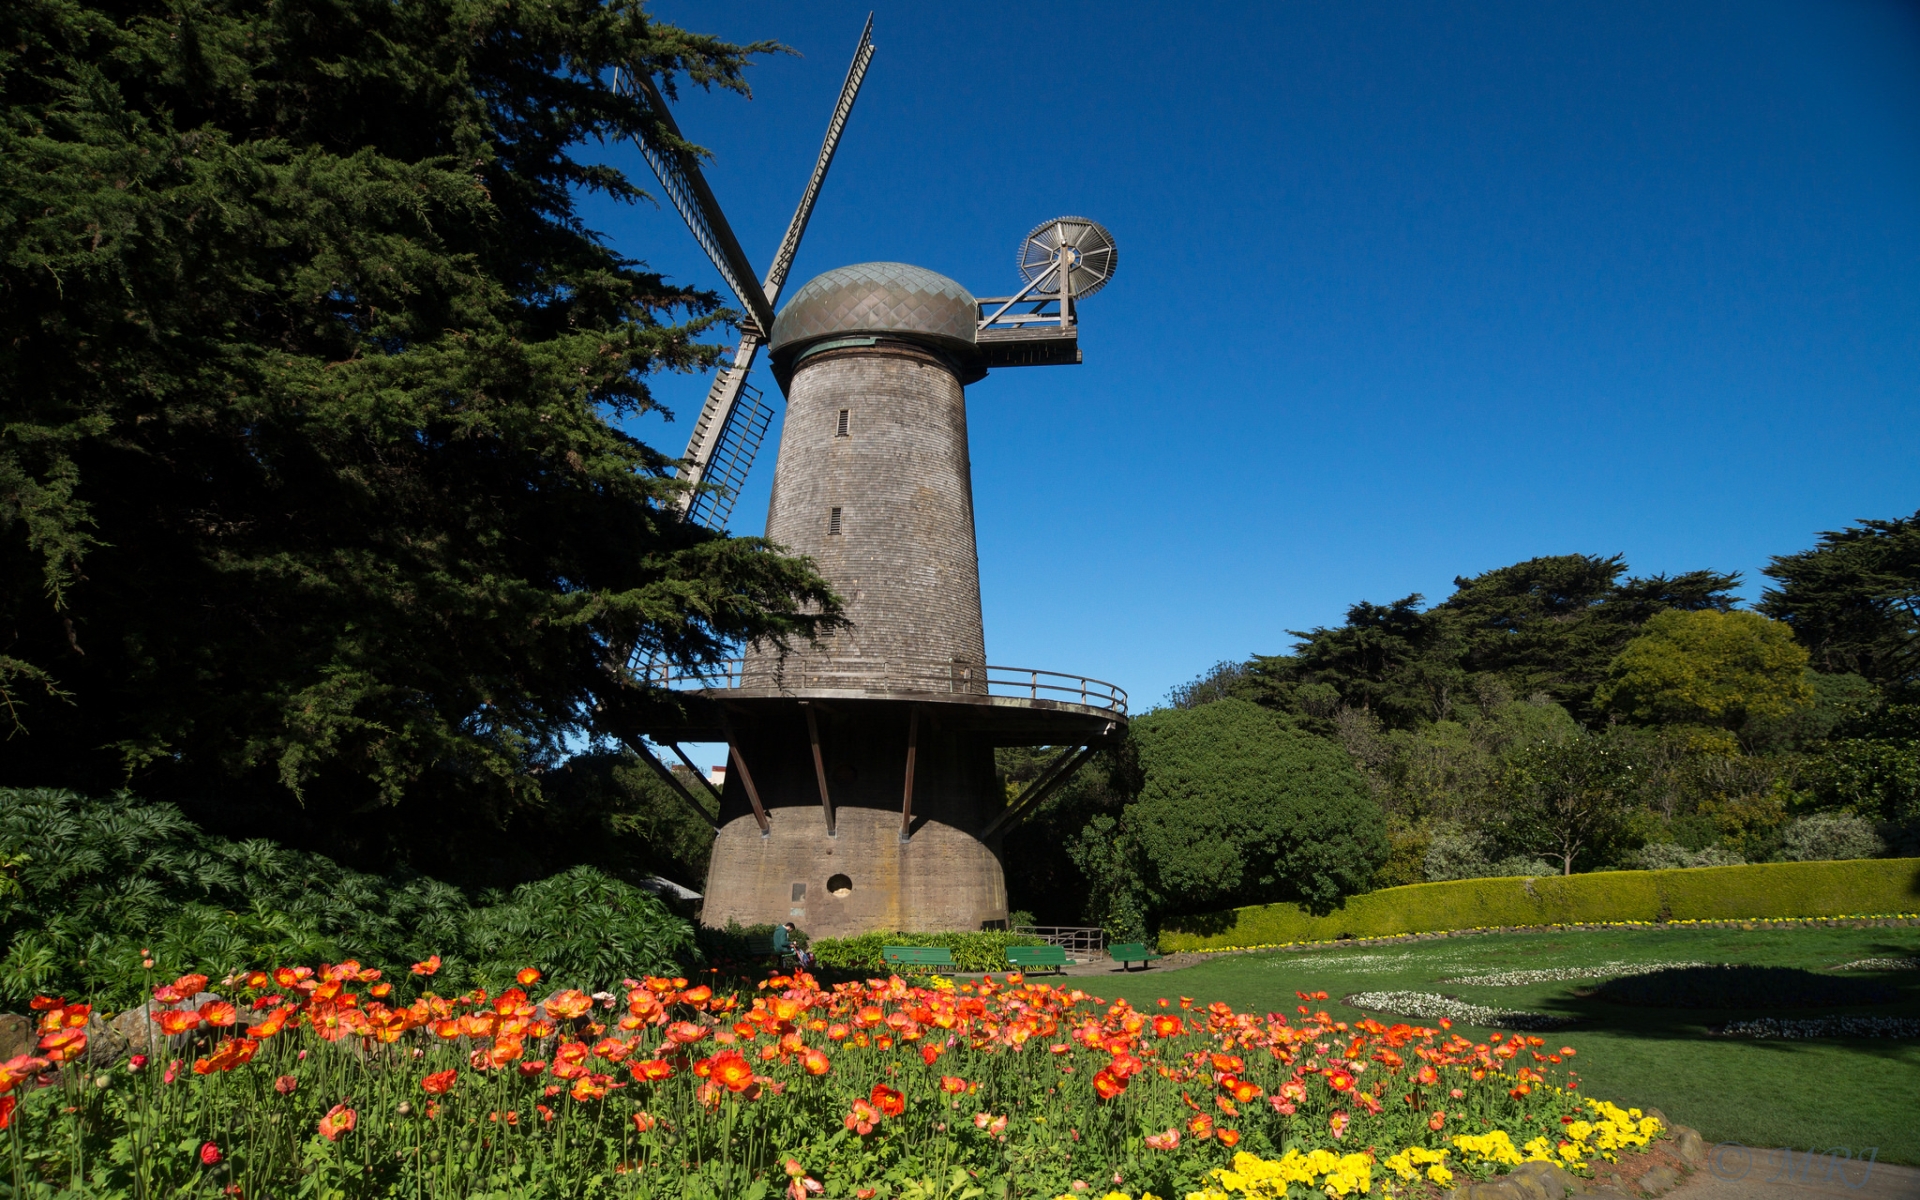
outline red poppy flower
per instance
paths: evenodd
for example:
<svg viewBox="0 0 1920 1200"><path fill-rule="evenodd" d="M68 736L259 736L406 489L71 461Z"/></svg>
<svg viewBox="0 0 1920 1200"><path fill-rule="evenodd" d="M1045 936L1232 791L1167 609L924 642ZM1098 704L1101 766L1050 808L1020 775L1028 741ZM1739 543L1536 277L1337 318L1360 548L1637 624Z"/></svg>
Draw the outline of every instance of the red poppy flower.
<svg viewBox="0 0 1920 1200"><path fill-rule="evenodd" d="M1101 1099L1111 1099L1125 1091L1127 1086L1126 1080L1115 1076L1110 1069L1102 1067L1094 1076L1092 1082L1094 1089Z"/></svg>
<svg viewBox="0 0 1920 1200"><path fill-rule="evenodd" d="M299 1082L296 1076L290 1075L280 1075L275 1080L273 1086L275 1091L283 1095L290 1095L297 1090Z"/></svg>
<svg viewBox="0 0 1920 1200"><path fill-rule="evenodd" d="M424 1092L431 1095L443 1095L453 1087L457 1079L458 1072L453 1068L432 1073L423 1078L421 1085Z"/></svg>
<svg viewBox="0 0 1920 1200"><path fill-rule="evenodd" d="M904 1111L905 1098L902 1093L884 1085L875 1084L869 1097L871 1104L887 1117L897 1117Z"/></svg>
<svg viewBox="0 0 1920 1200"><path fill-rule="evenodd" d="M337 1104L318 1122L318 1132L329 1141L336 1141L338 1137L352 1130L357 1122L357 1113L343 1104Z"/></svg>
<svg viewBox="0 0 1920 1200"><path fill-rule="evenodd" d="M204 1165L209 1167L217 1165L222 1161L222 1154L216 1143L209 1141L203 1144L199 1151L199 1158Z"/></svg>
<svg viewBox="0 0 1920 1200"><path fill-rule="evenodd" d="M736 1093L744 1092L754 1084L752 1065L739 1052L728 1050L711 1058L710 1078Z"/></svg>

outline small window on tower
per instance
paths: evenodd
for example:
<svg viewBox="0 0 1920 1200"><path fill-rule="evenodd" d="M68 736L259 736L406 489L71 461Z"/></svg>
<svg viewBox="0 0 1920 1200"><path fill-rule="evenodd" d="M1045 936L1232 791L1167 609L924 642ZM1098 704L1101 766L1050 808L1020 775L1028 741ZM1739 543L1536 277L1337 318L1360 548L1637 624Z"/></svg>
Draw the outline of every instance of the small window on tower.
<svg viewBox="0 0 1920 1200"><path fill-rule="evenodd" d="M842 531L842 507L833 507L830 511L828 535L840 535Z"/></svg>
<svg viewBox="0 0 1920 1200"><path fill-rule="evenodd" d="M836 437L849 437L849 410L843 409L838 412Z"/></svg>

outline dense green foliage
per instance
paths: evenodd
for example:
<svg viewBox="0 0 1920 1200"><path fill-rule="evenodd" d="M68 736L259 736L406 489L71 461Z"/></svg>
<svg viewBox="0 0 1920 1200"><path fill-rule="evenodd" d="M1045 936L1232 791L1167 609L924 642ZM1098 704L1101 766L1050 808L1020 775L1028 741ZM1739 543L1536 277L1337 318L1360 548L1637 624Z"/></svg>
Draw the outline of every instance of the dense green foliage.
<svg viewBox="0 0 1920 1200"><path fill-rule="evenodd" d="M838 939L825 938L813 940L810 947L821 967L892 974L899 970L885 963L883 951L886 946L947 947L961 972L987 972L1008 970L1005 947L1016 945L1042 945L1044 940L1031 935L989 930L985 931L928 933L883 932Z"/></svg>
<svg viewBox="0 0 1920 1200"><path fill-rule="evenodd" d="M0 1001L15 1006L40 992L92 997L113 1007L128 1004L143 991L142 949L151 950L157 971L168 976L192 970L218 978L237 968L354 959L391 966L443 955L442 977L456 987L476 983L499 989L521 966L539 966L559 986L605 987L637 972L669 970L693 958L693 929L649 893L584 865L514 889L472 895L439 880L412 874L374 875L351 871L322 856L285 849L261 840L236 842L205 834L171 805L137 801L125 795L94 800L60 791L0 790L0 861L14 887L0 902Z"/></svg>
<svg viewBox="0 0 1920 1200"><path fill-rule="evenodd" d="M1908 518L1860 521L1850 529L1822 533L1815 548L1774 558L1764 572L1777 586L1766 591L1758 607L1763 614L1789 624L1822 672L1855 674L1882 685L1910 684L1920 677L1920 511Z"/></svg>
<svg viewBox="0 0 1920 1200"><path fill-rule="evenodd" d="M1920 662L1919 514L1909 520L1863 522L1805 552L1776 558L1767 573L1779 583L1753 612L1734 607L1738 576L1711 571L1635 579L1620 559L1577 555L1540 558L1457 580L1453 595L1428 608L1416 594L1388 605L1355 604L1343 626L1299 632L1295 652L1221 664L1171 696L1177 708L1203 708L1225 699L1249 700L1346 750L1388 815L1391 850L1376 886L1486 875L1799 859L1840 843L1903 854L1920 852L1920 696L1913 665ZM1876 826L1870 837L1837 838L1848 815Z"/></svg>
<svg viewBox="0 0 1920 1200"><path fill-rule="evenodd" d="M1162 709L1134 723L1143 771L1143 787L1121 823L1122 838L1136 851L1132 865L1155 910L1197 912L1234 898L1251 901L1295 899L1323 912L1345 895L1365 889L1387 850L1381 818L1358 773L1335 746L1292 729L1255 704L1230 700L1192 710Z"/></svg>
<svg viewBox="0 0 1920 1200"><path fill-rule="evenodd" d="M1552 924L1806 918L1920 913L1920 859L1874 859L1837 862L1776 863L1654 871L1610 871L1569 876L1482 878L1394 887L1350 898L1336 912L1318 917L1294 903L1253 906L1205 916L1170 919L1159 937L1163 950L1182 950L1282 944L1439 931Z"/></svg>
<svg viewBox="0 0 1920 1200"><path fill-rule="evenodd" d="M803 637L833 618L833 598L812 569L757 540L714 536L676 517L667 459L620 431L620 422L654 407L646 373L706 369L719 351L695 339L725 317L712 295L668 285L582 226L576 204L583 192L631 202L642 195L623 174L577 155L610 139L666 139L658 114L612 85L614 67L744 93L743 67L767 46L738 46L650 21L633 0L506 5L474 0L81 3L0 7L0 647L0 723L9 732L7 782L101 790L124 785L179 802L221 831L272 836L369 863L449 869L448 822L496 827L541 798L538 776L581 742L621 736L660 697L626 673L634 655L710 663L742 639Z"/></svg>

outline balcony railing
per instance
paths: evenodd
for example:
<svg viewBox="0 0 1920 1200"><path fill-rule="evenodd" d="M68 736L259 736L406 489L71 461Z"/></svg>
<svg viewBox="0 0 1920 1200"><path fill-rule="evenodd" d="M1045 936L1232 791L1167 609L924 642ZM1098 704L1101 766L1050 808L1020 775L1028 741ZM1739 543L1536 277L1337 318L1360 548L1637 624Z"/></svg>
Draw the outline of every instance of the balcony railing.
<svg viewBox="0 0 1920 1200"><path fill-rule="evenodd" d="M645 664L638 672L650 684L678 689L780 691L838 690L883 694L918 694L937 693L1056 701L1127 715L1127 693L1117 685L1083 676L1045 670L951 662L805 656L784 659L771 655L732 659L699 674L660 663Z"/></svg>

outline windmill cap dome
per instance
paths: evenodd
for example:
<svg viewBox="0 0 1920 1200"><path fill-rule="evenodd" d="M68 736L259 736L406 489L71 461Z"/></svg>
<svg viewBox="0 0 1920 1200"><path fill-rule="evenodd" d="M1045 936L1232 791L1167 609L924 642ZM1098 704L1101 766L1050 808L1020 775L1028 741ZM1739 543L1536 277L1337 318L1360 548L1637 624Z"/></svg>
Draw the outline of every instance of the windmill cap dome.
<svg viewBox="0 0 1920 1200"><path fill-rule="evenodd" d="M959 283L935 272L904 263L874 262L847 266L828 271L807 282L777 314L768 348L777 359L788 359L809 344L829 339L862 335L891 335L905 339L931 342L970 356L976 342L978 309L975 297Z"/></svg>

